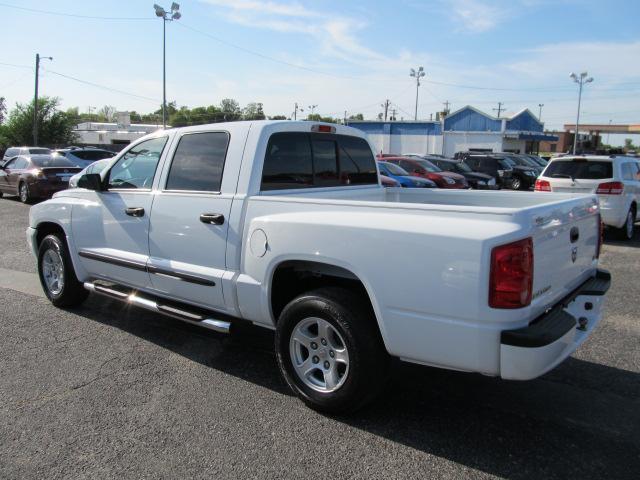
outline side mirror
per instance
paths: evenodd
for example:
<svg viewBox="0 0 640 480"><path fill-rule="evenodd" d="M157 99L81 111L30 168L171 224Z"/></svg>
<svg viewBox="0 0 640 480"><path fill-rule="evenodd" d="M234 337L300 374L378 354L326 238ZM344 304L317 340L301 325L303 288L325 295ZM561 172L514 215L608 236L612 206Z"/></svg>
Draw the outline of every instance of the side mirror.
<svg viewBox="0 0 640 480"><path fill-rule="evenodd" d="M78 180L77 187L96 191L103 191L101 175L97 174L83 174Z"/></svg>

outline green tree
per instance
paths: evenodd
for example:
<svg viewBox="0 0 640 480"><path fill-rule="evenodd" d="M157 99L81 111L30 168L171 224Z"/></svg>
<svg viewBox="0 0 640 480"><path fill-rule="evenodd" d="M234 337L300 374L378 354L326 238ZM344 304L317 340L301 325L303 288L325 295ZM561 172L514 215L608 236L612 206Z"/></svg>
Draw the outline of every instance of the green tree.
<svg viewBox="0 0 640 480"><path fill-rule="evenodd" d="M247 104L243 111L243 119L248 120L264 120L266 117L263 110L263 104L261 103L252 102L252 103Z"/></svg>
<svg viewBox="0 0 640 480"><path fill-rule="evenodd" d="M58 109L60 102L57 97L41 97L38 102L38 128L39 144L44 145L57 145L73 143L77 138L73 130L75 125L72 117ZM28 145L33 143L33 121L34 107L33 101L27 105L19 104L10 112L7 122L3 126L0 141L4 147L11 145Z"/></svg>
<svg viewBox="0 0 640 480"><path fill-rule="evenodd" d="M117 110L115 106L106 105L99 109L97 113L99 121L106 122L116 122L116 112Z"/></svg>
<svg viewBox="0 0 640 480"><path fill-rule="evenodd" d="M222 112L224 121L235 121L240 119L242 115L242 111L237 101L233 99L223 99L220 103L220 109Z"/></svg>
<svg viewBox="0 0 640 480"><path fill-rule="evenodd" d="M287 120L287 117L283 115L277 115L269 117L270 120Z"/></svg>
<svg viewBox="0 0 640 480"><path fill-rule="evenodd" d="M364 117L362 113L357 113L359 114L349 116L348 119L349 120L360 120L360 121L364 120Z"/></svg>

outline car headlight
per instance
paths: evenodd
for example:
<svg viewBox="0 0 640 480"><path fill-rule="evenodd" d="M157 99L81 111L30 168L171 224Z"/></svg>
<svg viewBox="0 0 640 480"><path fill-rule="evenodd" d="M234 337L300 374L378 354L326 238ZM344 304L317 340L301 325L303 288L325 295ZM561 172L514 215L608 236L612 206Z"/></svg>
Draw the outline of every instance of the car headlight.
<svg viewBox="0 0 640 480"><path fill-rule="evenodd" d="M451 185L456 183L455 180L452 179L448 177L442 177L445 179L446 183Z"/></svg>

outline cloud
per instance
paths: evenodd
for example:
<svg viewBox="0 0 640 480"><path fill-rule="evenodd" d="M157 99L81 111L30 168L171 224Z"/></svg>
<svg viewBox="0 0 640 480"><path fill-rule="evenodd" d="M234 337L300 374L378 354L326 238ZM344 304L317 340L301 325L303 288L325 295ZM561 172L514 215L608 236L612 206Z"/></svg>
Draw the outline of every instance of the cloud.
<svg viewBox="0 0 640 480"><path fill-rule="evenodd" d="M510 9L505 5L493 4L486 1L474 0L449 0L447 3L450 9L450 14L458 29L464 31L471 33L481 33L492 29L510 17Z"/></svg>
<svg viewBox="0 0 640 480"><path fill-rule="evenodd" d="M346 16L339 15L334 12L322 12L318 10L312 10L296 2L291 3L257 0L201 0L223 10L226 20L247 27L264 29L287 33L297 33L309 36L319 41L323 54L336 57L346 61L356 61L360 58L373 59L382 59L381 55L363 45L357 37L357 33L366 27L366 22Z"/></svg>

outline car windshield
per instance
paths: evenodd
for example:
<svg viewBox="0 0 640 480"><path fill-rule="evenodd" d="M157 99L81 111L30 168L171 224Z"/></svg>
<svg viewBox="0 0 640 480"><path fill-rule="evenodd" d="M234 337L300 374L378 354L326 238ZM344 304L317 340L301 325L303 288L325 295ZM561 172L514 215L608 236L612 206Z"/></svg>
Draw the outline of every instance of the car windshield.
<svg viewBox="0 0 640 480"><path fill-rule="evenodd" d="M517 165L516 164L511 158L501 158L497 160L503 168L512 168Z"/></svg>
<svg viewBox="0 0 640 480"><path fill-rule="evenodd" d="M579 159L581 160L556 160L551 162L547 167L543 176L554 178L589 179L607 179L613 177L612 161L590 161Z"/></svg>
<svg viewBox="0 0 640 480"><path fill-rule="evenodd" d="M381 163L385 169L390 173L393 175L404 176L409 176L408 172L402 168L394 164L386 162Z"/></svg>
<svg viewBox="0 0 640 480"><path fill-rule="evenodd" d="M455 164L458 171L469 173L473 171L468 165L463 162L456 162Z"/></svg>
<svg viewBox="0 0 640 480"><path fill-rule="evenodd" d="M417 160L416 160L423 168L430 172L441 172L442 170L435 165L429 161L425 159L419 159Z"/></svg>
<svg viewBox="0 0 640 480"><path fill-rule="evenodd" d="M34 166L43 168L50 167L76 167L77 165L63 157L55 156L42 156L38 158L31 158Z"/></svg>
<svg viewBox="0 0 640 480"><path fill-rule="evenodd" d="M532 166L530 161L528 161L525 159L521 157L517 157L513 156L515 157L507 157L516 165L521 166L525 166L529 167Z"/></svg>

